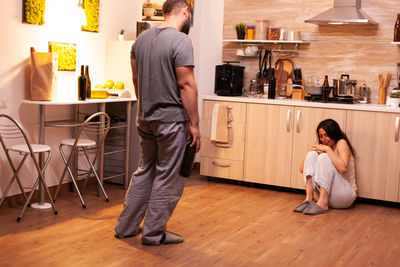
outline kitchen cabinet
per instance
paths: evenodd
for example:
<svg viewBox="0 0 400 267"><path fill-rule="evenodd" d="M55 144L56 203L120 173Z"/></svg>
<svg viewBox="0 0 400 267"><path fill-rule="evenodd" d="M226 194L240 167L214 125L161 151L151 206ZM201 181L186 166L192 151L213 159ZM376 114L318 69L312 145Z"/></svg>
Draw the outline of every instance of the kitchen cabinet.
<svg viewBox="0 0 400 267"><path fill-rule="evenodd" d="M251 182L296 188L304 188L304 182L302 174L299 173L299 168L303 160L311 145L318 142L316 135L316 128L319 122L325 119L330 118L336 120L344 131L346 116L346 111L337 109L286 106L280 105L248 104L246 125L245 162L245 169L244 180Z"/></svg>
<svg viewBox="0 0 400 267"><path fill-rule="evenodd" d="M357 181L358 191L358 195L362 197L391 201L400 201L399 191L400 163L399 121L400 119L400 114L378 112L358 111L347 111L347 134L355 151Z"/></svg>
<svg viewBox="0 0 400 267"><path fill-rule="evenodd" d="M318 108L300 107L296 107L294 116L293 145L292 156L291 187L304 189L304 180L303 176L299 171L300 166L306 155L312 145L318 143L316 132L316 128L321 121L329 118L335 120L339 125L343 131L346 131L346 111L340 109Z"/></svg>
<svg viewBox="0 0 400 267"><path fill-rule="evenodd" d="M202 148L201 149L201 156L200 173L201 175L225 178L236 180L243 180L243 174L244 142L244 136L246 113L246 103L211 101L204 100L203 102L201 130L202 134L201 139ZM219 145L211 141L210 137L212 118L212 114L213 108L215 103L228 105L231 110L233 119L232 124L232 128L229 129L232 141L229 146Z"/></svg>
<svg viewBox="0 0 400 267"><path fill-rule="evenodd" d="M244 181L290 187L291 160L293 141L293 121L294 107L288 106L257 104L247 104L246 130L245 145L245 168Z"/></svg>

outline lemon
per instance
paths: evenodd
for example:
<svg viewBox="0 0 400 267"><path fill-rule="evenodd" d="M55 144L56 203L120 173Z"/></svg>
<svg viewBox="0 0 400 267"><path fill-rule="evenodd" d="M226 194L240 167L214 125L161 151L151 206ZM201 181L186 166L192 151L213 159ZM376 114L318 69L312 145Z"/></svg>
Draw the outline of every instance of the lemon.
<svg viewBox="0 0 400 267"><path fill-rule="evenodd" d="M110 89L114 86L114 82L111 80L109 80L105 83L104 88L109 89Z"/></svg>
<svg viewBox="0 0 400 267"><path fill-rule="evenodd" d="M99 84L97 84L96 83L95 88L101 89L104 89L103 85Z"/></svg>
<svg viewBox="0 0 400 267"><path fill-rule="evenodd" d="M124 83L122 82L117 82L115 86L115 89L124 89Z"/></svg>

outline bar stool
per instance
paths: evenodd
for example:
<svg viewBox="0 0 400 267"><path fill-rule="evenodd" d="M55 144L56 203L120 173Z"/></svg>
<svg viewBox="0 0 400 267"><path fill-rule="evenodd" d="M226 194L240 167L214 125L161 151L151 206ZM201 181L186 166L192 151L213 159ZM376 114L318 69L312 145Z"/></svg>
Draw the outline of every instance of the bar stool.
<svg viewBox="0 0 400 267"><path fill-rule="evenodd" d="M62 139L59 146L60 153L65 164L65 167L55 193L53 200L55 202L57 196L67 171L71 178L72 183L81 202L82 208L86 208L85 200L84 202L82 195L84 191L88 180L91 174L93 173L100 188L107 202L110 201L105 191L101 181L94 166L99 156L106 137L110 127L110 118L105 112L99 112L92 115L84 121L80 128L79 132L76 138L70 139ZM79 151L83 153L90 167L89 170L78 170L75 177L72 170L71 165L74 155L78 156ZM77 184L78 177L86 176L86 178L81 192ZM95 150L96 154L93 161L91 161L88 154L88 150ZM67 159L63 149L65 147L71 148Z"/></svg>
<svg viewBox="0 0 400 267"><path fill-rule="evenodd" d="M13 173L13 175L9 183L6 188L0 201L0 206L7 195L13 183L17 181L18 185L25 200L25 203L17 219L18 223L19 222L27 206L30 206L30 201L34 193L40 182L45 190L50 201L55 215L58 213L56 209L43 175L46 168L47 167L51 157L51 147L43 144L31 144L23 128L16 120L5 114L0 114L0 141L5 153ZM26 196L25 191L18 174L21 169L23 164L29 155L32 159L35 167L38 173L38 176L28 197ZM14 152L24 156L16 168L12 161L10 152ZM47 153L47 156L43 168L40 167L35 155L40 153Z"/></svg>

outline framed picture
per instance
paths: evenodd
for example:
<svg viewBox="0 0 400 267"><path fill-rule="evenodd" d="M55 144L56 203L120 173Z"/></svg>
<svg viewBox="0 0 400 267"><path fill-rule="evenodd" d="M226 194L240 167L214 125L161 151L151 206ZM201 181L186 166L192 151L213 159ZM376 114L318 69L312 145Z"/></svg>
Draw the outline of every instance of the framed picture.
<svg viewBox="0 0 400 267"><path fill-rule="evenodd" d="M188 1L190 4L191 13L192 13L191 25L193 28L194 16L194 0L188 0Z"/></svg>
<svg viewBox="0 0 400 267"><path fill-rule="evenodd" d="M85 31L94 32L98 32L99 30L99 1L101 0L83 0L83 5L85 13L87 24L86 26L82 26L82 30Z"/></svg>
<svg viewBox="0 0 400 267"><path fill-rule="evenodd" d="M164 19L162 12L162 7L165 0L143 0L142 3L142 21L163 21Z"/></svg>
<svg viewBox="0 0 400 267"><path fill-rule="evenodd" d="M69 43L49 42L49 52L53 52L58 53L58 70L61 71L75 71L76 69L76 44Z"/></svg>
<svg viewBox="0 0 400 267"><path fill-rule="evenodd" d="M45 23L44 19L45 7L45 0L23 0L23 23L40 25L44 25Z"/></svg>

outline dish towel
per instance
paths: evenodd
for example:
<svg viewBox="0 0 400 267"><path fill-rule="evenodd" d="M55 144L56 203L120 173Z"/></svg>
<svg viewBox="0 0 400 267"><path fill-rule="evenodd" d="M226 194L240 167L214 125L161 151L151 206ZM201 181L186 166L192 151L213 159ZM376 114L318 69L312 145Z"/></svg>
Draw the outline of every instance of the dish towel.
<svg viewBox="0 0 400 267"><path fill-rule="evenodd" d="M211 125L211 132L210 137L211 141L217 142L220 143L229 143L228 124L228 110L227 105L221 104L214 104L213 109Z"/></svg>

